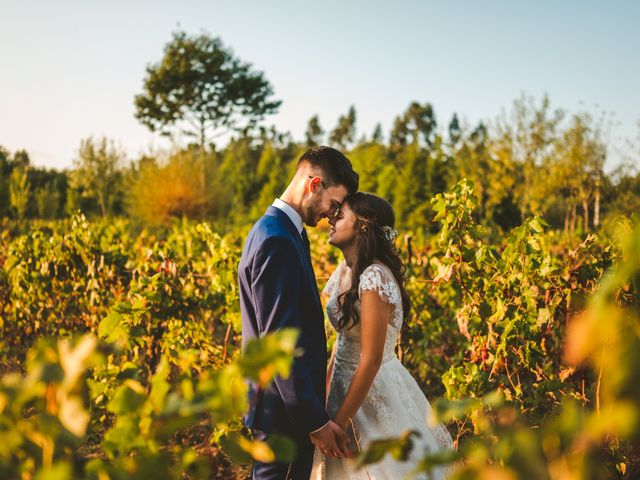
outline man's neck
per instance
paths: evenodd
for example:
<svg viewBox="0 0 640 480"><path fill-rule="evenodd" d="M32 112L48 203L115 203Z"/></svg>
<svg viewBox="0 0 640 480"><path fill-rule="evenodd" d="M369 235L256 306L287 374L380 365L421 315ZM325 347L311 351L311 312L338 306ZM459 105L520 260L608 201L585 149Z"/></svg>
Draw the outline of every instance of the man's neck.
<svg viewBox="0 0 640 480"><path fill-rule="evenodd" d="M301 206L300 208L300 202L295 199L292 193L288 190L287 190L278 198L284 202L288 204L291 207L299 214L301 218L303 218Z"/></svg>

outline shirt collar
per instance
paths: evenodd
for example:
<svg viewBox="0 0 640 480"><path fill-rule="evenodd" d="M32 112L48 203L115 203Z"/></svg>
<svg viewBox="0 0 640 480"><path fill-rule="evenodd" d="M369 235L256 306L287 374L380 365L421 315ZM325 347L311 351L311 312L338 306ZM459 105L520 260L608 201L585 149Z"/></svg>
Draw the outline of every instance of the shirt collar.
<svg viewBox="0 0 640 480"><path fill-rule="evenodd" d="M301 217L297 211L292 207L288 204L279 198L276 198L272 205L277 208L284 212L291 220L296 227L300 234L302 234L303 226L303 222Z"/></svg>

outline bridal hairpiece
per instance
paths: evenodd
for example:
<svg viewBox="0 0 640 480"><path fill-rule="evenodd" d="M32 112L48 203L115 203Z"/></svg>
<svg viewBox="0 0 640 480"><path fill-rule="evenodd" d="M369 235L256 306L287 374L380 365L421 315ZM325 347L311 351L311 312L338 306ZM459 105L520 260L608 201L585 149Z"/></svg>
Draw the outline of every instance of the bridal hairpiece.
<svg viewBox="0 0 640 480"><path fill-rule="evenodd" d="M392 243L394 242L398 235L398 231L393 228L387 225L386 225L382 227L383 231L386 239Z"/></svg>

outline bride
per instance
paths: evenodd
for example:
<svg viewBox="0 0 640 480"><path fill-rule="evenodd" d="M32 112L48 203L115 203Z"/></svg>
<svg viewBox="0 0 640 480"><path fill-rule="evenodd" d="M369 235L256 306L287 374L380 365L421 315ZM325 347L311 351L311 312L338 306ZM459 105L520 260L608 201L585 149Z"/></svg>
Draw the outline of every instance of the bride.
<svg viewBox="0 0 640 480"><path fill-rule="evenodd" d="M376 479L399 479L411 472L424 454L453 447L451 436L443 425L429 427L430 404L413 378L394 354L403 319L410 311L410 301L404 286L403 266L394 246L395 232L395 214L386 199L360 191L349 196L330 221L329 243L341 250L345 259L330 277L323 293L328 295L327 312L331 324L337 331L337 338L327 373L328 392L327 411L334 421L348 433L353 450L365 449L371 440L398 436L407 430L418 430L410 457L406 462L400 462L387 455L380 462L355 470L351 459L335 458L332 453L315 450L311 479ZM441 467L433 470L429 478L438 479L445 478L447 472Z"/></svg>

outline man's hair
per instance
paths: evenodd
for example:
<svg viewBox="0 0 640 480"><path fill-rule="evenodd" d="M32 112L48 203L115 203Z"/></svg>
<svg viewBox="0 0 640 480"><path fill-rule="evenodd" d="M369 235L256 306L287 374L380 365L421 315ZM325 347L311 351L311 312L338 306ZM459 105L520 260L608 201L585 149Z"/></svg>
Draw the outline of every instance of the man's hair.
<svg viewBox="0 0 640 480"><path fill-rule="evenodd" d="M310 148L302 154L297 163L298 169L304 163L308 163L322 172L326 186L335 186L342 185L346 187L349 194L355 193L359 187L359 175L353 170L351 162L346 156L336 149L326 146L316 146Z"/></svg>

